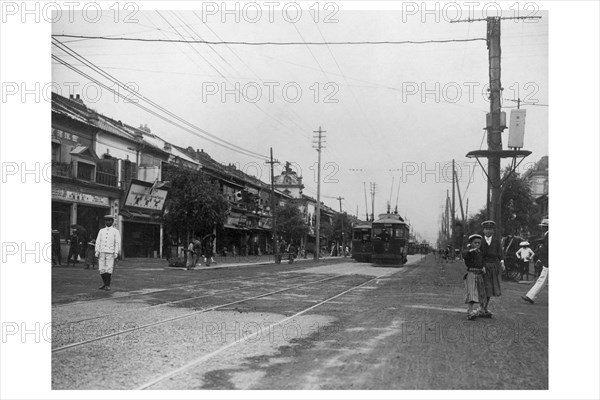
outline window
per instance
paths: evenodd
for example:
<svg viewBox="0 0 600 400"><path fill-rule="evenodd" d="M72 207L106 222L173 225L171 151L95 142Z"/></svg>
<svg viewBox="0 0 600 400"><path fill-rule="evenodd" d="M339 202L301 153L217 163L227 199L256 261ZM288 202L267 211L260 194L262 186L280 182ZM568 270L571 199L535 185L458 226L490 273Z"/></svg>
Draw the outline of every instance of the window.
<svg viewBox="0 0 600 400"><path fill-rule="evenodd" d="M396 227L394 230L394 238L404 238L404 231L403 227Z"/></svg>
<svg viewBox="0 0 600 400"><path fill-rule="evenodd" d="M77 164L77 178L80 179L89 181L93 181L95 165L79 162Z"/></svg>
<svg viewBox="0 0 600 400"><path fill-rule="evenodd" d="M59 162L61 161L61 147L60 143L52 142L52 161Z"/></svg>

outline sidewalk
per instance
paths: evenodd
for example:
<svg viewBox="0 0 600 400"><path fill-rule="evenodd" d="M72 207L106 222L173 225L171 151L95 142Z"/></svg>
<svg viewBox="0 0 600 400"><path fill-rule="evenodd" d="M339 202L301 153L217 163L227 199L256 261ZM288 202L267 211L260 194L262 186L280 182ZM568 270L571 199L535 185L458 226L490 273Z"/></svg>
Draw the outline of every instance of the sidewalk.
<svg viewBox="0 0 600 400"><path fill-rule="evenodd" d="M275 264L274 255L264 255L262 256L244 256L226 257L218 256L214 257L215 262L208 266L199 263L193 270L203 270L225 268L245 266L246 267ZM139 268L160 269L185 270L187 268L179 267L170 267L168 261L164 259L142 258L131 258L118 261L118 268L130 268L135 269ZM300 262L315 261L312 257L298 258L294 259L294 264ZM329 257L321 257L321 260L325 259L338 260L344 259L344 257ZM288 260L282 260L281 265L288 265ZM347 261L351 262L354 260L350 257L346 257Z"/></svg>

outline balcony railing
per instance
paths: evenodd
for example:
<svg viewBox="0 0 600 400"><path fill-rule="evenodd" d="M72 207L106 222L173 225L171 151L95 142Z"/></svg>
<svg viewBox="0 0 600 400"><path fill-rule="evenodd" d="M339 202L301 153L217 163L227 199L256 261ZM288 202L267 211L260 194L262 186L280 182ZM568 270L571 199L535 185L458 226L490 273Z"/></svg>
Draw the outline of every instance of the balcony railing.
<svg viewBox="0 0 600 400"><path fill-rule="evenodd" d="M96 171L96 183L103 185L115 187L117 187L117 176L112 174L107 173L98 171L97 173Z"/></svg>
<svg viewBox="0 0 600 400"><path fill-rule="evenodd" d="M77 179L93 182L101 185L114 187L118 186L117 176L116 175L104 172L96 171L95 174L87 168L79 168ZM75 177L73 173L73 164L69 163L64 163L53 161L52 164L52 175L69 178Z"/></svg>
<svg viewBox="0 0 600 400"><path fill-rule="evenodd" d="M68 163L63 163L55 161L52 161L52 175L56 176L67 177L72 177L72 164Z"/></svg>

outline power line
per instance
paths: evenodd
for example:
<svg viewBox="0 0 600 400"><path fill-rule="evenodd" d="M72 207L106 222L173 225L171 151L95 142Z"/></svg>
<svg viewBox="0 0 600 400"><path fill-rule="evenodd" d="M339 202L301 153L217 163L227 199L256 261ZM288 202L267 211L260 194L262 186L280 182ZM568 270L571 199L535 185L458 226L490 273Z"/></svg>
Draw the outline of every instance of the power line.
<svg viewBox="0 0 600 400"><path fill-rule="evenodd" d="M131 93L136 95L154 107L183 123L201 132L205 135L224 143L231 148L235 148L238 153L264 159L264 156L260 154L236 145L218 137L193 124L178 116L170 111L144 96L116 78L103 70L87 59L78 53L62 43L57 39L53 39L53 44L69 55L82 62L87 66L107 79ZM220 143L212 141L213 143L218 144ZM204 136L199 136L204 138Z"/></svg>
<svg viewBox="0 0 600 400"><path fill-rule="evenodd" d="M115 37L101 36L78 35L56 34L52 37L62 37L101 40L124 41L155 42L171 42L195 44L222 45L242 45L257 46L274 45L278 46L305 45L392 45L415 44L453 43L458 42L486 41L486 38L455 39L437 40L413 41L358 41L352 42L348 41L334 42L257 42L235 41L208 41L204 40L164 39L136 38Z"/></svg>
<svg viewBox="0 0 600 400"><path fill-rule="evenodd" d="M136 102L131 102L131 99L119 92L113 89L87 74L54 55L51 55L53 59L61 64L102 87L103 88L147 112L165 121L190 133L196 136L209 141L210 142L248 157L264 159L248 151L241 151L238 149L231 146L236 146L232 144L229 146L229 145L222 143L200 134L175 122L168 118ZM186 124L194 126L190 124L186 122ZM182 120L182 122L186 120Z"/></svg>
<svg viewBox="0 0 600 400"><path fill-rule="evenodd" d="M222 74L220 70L215 66L195 48L190 42L189 44L193 51L197 54L206 62L226 81L231 84L233 84L226 76ZM266 112L263 108L254 102L251 104L271 119L283 127L293 132L292 128L288 126L282 121ZM181 28L186 30L191 33L192 37L197 36L200 40L204 40L197 31L192 28L190 24L186 24L186 21L179 17L173 12L171 13L184 24ZM166 17L161 14L160 11L155 11L173 30L181 39L185 41L184 36L168 21ZM210 47L211 50L232 69L235 73L240 74L237 70L214 49ZM241 89L236 88L236 90L241 96L242 94ZM296 124L300 128L300 127Z"/></svg>

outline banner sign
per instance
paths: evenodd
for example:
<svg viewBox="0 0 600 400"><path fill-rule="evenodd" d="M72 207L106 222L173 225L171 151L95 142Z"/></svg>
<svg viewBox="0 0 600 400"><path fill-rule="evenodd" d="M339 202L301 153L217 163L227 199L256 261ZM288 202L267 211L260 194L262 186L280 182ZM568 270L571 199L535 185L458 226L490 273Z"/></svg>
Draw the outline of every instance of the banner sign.
<svg viewBox="0 0 600 400"><path fill-rule="evenodd" d="M129 189L125 202L124 207L133 207L148 210L163 211L167 195L167 190L156 188L156 184L153 185L145 182L141 183L132 182Z"/></svg>

